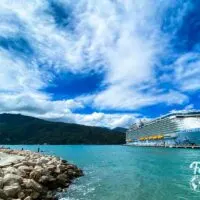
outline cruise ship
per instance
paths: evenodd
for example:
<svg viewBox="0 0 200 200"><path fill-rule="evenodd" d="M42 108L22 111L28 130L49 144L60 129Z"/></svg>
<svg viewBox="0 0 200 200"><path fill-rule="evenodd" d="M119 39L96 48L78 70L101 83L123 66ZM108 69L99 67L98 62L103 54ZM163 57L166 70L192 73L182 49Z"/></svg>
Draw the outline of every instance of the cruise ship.
<svg viewBox="0 0 200 200"><path fill-rule="evenodd" d="M187 145L195 146L200 145L200 111L188 111L186 112L176 112L165 115L150 121L141 121L138 123L133 124L130 128L126 133L126 145L145 146L166 146Z"/></svg>

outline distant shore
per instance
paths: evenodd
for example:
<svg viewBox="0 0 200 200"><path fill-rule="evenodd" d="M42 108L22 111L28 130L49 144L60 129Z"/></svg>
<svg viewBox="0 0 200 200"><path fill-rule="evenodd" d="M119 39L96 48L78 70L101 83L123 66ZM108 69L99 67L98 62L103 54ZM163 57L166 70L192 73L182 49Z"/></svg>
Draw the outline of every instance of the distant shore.
<svg viewBox="0 0 200 200"><path fill-rule="evenodd" d="M83 171L76 166L71 164L64 160L55 156L47 155L25 150L13 150L4 148L6 149L0 149L0 199L8 200L15 199L30 200L34 199L43 200L53 200L57 199L56 194L58 192L64 191L72 182L72 180L78 177L83 176Z"/></svg>

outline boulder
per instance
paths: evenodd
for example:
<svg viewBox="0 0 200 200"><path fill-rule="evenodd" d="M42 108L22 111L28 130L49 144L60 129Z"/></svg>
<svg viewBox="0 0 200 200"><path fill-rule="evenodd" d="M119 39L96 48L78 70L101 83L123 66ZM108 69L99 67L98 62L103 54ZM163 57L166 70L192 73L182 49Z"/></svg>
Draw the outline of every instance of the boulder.
<svg viewBox="0 0 200 200"><path fill-rule="evenodd" d="M25 186L27 189L31 189L38 192L42 192L42 186L38 183L32 179L24 179L23 181Z"/></svg>
<svg viewBox="0 0 200 200"><path fill-rule="evenodd" d="M4 178L0 177L0 189L4 188L3 187L3 179Z"/></svg>
<svg viewBox="0 0 200 200"><path fill-rule="evenodd" d="M17 168L24 165L22 164L24 163L19 162L21 163L14 164L13 166Z"/></svg>
<svg viewBox="0 0 200 200"><path fill-rule="evenodd" d="M18 193L18 198L20 199L24 199L26 195L24 195L26 194L22 191Z"/></svg>
<svg viewBox="0 0 200 200"><path fill-rule="evenodd" d="M65 160L61 160L62 163L67 164L69 162Z"/></svg>
<svg viewBox="0 0 200 200"><path fill-rule="evenodd" d="M75 174L75 171L74 170L70 168L71 169L69 169L66 171L65 172L69 177L70 179L74 178Z"/></svg>
<svg viewBox="0 0 200 200"><path fill-rule="evenodd" d="M18 169L19 170L27 172L29 172L33 170L33 167L31 166L21 165L23 166L19 166Z"/></svg>
<svg viewBox="0 0 200 200"><path fill-rule="evenodd" d="M66 166L66 169L75 169L77 167L74 165L70 164Z"/></svg>
<svg viewBox="0 0 200 200"><path fill-rule="evenodd" d="M32 199L38 199L38 198L40 195L40 193L35 191L33 191L30 196Z"/></svg>
<svg viewBox="0 0 200 200"><path fill-rule="evenodd" d="M30 178L36 180L34 181L38 181L42 175L41 171L33 170L30 174Z"/></svg>
<svg viewBox="0 0 200 200"><path fill-rule="evenodd" d="M45 169L42 167L38 165L36 165L33 170L36 171L40 172L42 174L46 173L44 172L48 170L46 169Z"/></svg>
<svg viewBox="0 0 200 200"><path fill-rule="evenodd" d="M74 175L75 177L79 177L84 175L82 170L80 169L76 169Z"/></svg>
<svg viewBox="0 0 200 200"><path fill-rule="evenodd" d="M46 185L49 181L50 180L49 176L46 176L44 175L40 177L39 182L40 183L44 185Z"/></svg>
<svg viewBox="0 0 200 200"><path fill-rule="evenodd" d="M67 170L66 168L66 165L61 164L59 167L62 173L63 172Z"/></svg>
<svg viewBox="0 0 200 200"><path fill-rule="evenodd" d="M35 167L36 163L37 162L29 161L25 161L24 160L23 165Z"/></svg>
<svg viewBox="0 0 200 200"><path fill-rule="evenodd" d="M3 178L3 182L4 186L11 185L17 183L22 183L22 177L18 175L12 174L6 174Z"/></svg>
<svg viewBox="0 0 200 200"><path fill-rule="evenodd" d="M14 184L12 185L6 186L5 185L3 189L5 193L8 197L16 197L18 193L21 189L20 185L18 184Z"/></svg>
<svg viewBox="0 0 200 200"><path fill-rule="evenodd" d="M37 159L36 164L39 165L47 164L49 162L48 158L42 157L41 157Z"/></svg>
<svg viewBox="0 0 200 200"><path fill-rule="evenodd" d="M61 172L60 166L57 166L54 172L58 174L62 173Z"/></svg>
<svg viewBox="0 0 200 200"><path fill-rule="evenodd" d="M10 167L12 166L8 167L7 167L3 169L4 173L5 174L9 173L10 174L18 174L18 170L14 167Z"/></svg>
<svg viewBox="0 0 200 200"><path fill-rule="evenodd" d="M0 168L0 177L3 177L4 176L4 172L3 169Z"/></svg>
<svg viewBox="0 0 200 200"><path fill-rule="evenodd" d="M33 191L32 189L27 189L23 188L23 191L25 195L25 197L30 196Z"/></svg>
<svg viewBox="0 0 200 200"><path fill-rule="evenodd" d="M48 191L46 197L46 199L53 199L53 192L52 191Z"/></svg>
<svg viewBox="0 0 200 200"><path fill-rule="evenodd" d="M55 171L56 167L55 165L48 165L47 168L48 171L53 172Z"/></svg>
<svg viewBox="0 0 200 200"><path fill-rule="evenodd" d="M7 198L7 196L3 189L0 189L0 198L6 200Z"/></svg>
<svg viewBox="0 0 200 200"><path fill-rule="evenodd" d="M42 176L39 181L39 183L40 183L49 189L56 189L58 187L57 183L56 178L55 178L51 175L47 175L49 176Z"/></svg>
<svg viewBox="0 0 200 200"><path fill-rule="evenodd" d="M57 177L57 181L58 185L60 185L65 186L65 185L68 180L68 176L65 174L59 174Z"/></svg>
<svg viewBox="0 0 200 200"><path fill-rule="evenodd" d="M29 196L24 199L25 200L32 200L30 196Z"/></svg>

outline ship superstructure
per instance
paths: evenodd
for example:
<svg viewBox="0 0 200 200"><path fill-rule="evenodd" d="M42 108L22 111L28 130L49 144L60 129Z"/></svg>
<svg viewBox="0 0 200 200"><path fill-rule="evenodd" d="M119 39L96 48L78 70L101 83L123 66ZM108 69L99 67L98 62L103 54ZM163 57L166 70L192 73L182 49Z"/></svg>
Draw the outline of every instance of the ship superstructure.
<svg viewBox="0 0 200 200"><path fill-rule="evenodd" d="M165 145L180 145L184 144L191 145L200 145L200 111L189 111L185 112L176 112L168 114L150 121L141 121L132 125L126 134L126 140L127 144L132 145L142 145L146 146Z"/></svg>

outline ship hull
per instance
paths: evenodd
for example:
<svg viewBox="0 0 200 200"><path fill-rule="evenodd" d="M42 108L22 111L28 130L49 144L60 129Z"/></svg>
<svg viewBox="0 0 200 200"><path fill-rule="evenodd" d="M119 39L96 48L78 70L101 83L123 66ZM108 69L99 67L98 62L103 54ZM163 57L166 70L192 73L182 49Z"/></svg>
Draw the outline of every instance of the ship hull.
<svg viewBox="0 0 200 200"><path fill-rule="evenodd" d="M200 128L196 129L191 129L182 131L177 135L179 135L177 139L176 140L177 143L184 144L189 144L200 145Z"/></svg>
<svg viewBox="0 0 200 200"><path fill-rule="evenodd" d="M134 146L170 146L183 145L181 146L188 145L186 146L190 145L192 146L193 145L200 146L200 128L196 129L189 129L181 131L175 134L176 136L177 137L168 138L170 137L159 140L154 141L150 140L142 141L136 141L128 143L127 144L127 145Z"/></svg>

